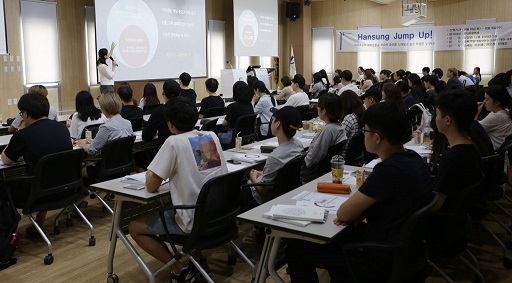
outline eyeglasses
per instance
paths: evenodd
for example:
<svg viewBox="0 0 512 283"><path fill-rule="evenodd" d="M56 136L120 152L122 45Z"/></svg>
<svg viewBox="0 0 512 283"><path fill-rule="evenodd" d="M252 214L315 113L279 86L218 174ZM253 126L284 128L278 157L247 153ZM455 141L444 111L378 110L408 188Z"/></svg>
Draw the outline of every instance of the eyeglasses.
<svg viewBox="0 0 512 283"><path fill-rule="evenodd" d="M382 137L382 135L378 132L366 129L367 128L362 128L362 133L365 134L366 132L371 133L375 133Z"/></svg>
<svg viewBox="0 0 512 283"><path fill-rule="evenodd" d="M23 117L23 111L20 111L19 114L20 117Z"/></svg>

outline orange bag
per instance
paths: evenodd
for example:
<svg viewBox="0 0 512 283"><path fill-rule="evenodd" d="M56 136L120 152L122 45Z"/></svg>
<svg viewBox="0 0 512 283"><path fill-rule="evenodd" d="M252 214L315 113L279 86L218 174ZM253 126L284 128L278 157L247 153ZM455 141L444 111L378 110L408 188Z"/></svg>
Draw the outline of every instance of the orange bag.
<svg viewBox="0 0 512 283"><path fill-rule="evenodd" d="M317 191L319 192L326 193L345 194L349 194L351 193L351 189L349 185L327 182L319 182L317 185Z"/></svg>

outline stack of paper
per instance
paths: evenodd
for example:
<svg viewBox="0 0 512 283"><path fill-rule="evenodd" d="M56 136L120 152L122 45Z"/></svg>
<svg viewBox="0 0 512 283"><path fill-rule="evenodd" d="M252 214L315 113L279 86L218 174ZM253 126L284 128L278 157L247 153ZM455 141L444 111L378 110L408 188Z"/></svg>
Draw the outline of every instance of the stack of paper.
<svg viewBox="0 0 512 283"><path fill-rule="evenodd" d="M275 218L273 217L275 209L276 209L277 205L273 205L270 210L270 211L263 214L263 217L266 218L273 219L282 222L299 226L304 227L312 223L311 221L305 221L297 220L285 219Z"/></svg>
<svg viewBox="0 0 512 283"><path fill-rule="evenodd" d="M270 211L264 214L264 217L270 218L284 222L301 226L306 226L312 222L325 223L328 216L328 211L321 207L312 207L292 205L274 205Z"/></svg>

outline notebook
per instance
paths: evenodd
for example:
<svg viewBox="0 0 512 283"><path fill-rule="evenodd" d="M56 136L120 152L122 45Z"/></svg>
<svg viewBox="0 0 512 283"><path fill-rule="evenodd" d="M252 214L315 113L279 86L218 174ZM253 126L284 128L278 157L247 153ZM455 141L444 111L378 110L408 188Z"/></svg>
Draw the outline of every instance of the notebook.
<svg viewBox="0 0 512 283"><path fill-rule="evenodd" d="M325 208L321 207L314 207L291 205L276 205L273 215L273 219L288 219L306 221L316 222L323 223L327 220L328 212Z"/></svg>
<svg viewBox="0 0 512 283"><path fill-rule="evenodd" d="M251 163L258 163L258 162L266 160L268 157L269 156L259 154L249 153L245 154L241 153L236 153L232 158L233 160L237 160L242 162Z"/></svg>
<svg viewBox="0 0 512 283"><path fill-rule="evenodd" d="M263 214L264 219L265 218L272 219L282 222L299 226L304 227L312 223L311 221L306 221L287 219L282 219L274 218L273 216L276 205L273 205L269 211Z"/></svg>
<svg viewBox="0 0 512 283"><path fill-rule="evenodd" d="M121 178L121 182L130 184L141 185L145 185L146 177L146 172L140 172L142 173L138 173L130 175L126 175L125 177ZM169 179L164 179L166 180L163 180L161 185L165 184L169 182Z"/></svg>

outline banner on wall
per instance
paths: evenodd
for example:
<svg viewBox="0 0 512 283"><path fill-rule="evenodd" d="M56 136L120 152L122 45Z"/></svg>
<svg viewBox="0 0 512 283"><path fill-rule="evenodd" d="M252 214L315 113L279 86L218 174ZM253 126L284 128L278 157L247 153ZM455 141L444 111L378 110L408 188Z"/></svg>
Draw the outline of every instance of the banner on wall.
<svg viewBox="0 0 512 283"><path fill-rule="evenodd" d="M382 29L378 28L373 29L353 30L336 30L337 43L336 52L342 52L375 51L386 52L413 51L429 50L434 51L460 50L471 49L493 49L512 48L512 22L503 22L480 25L424 26L401 28Z"/></svg>

